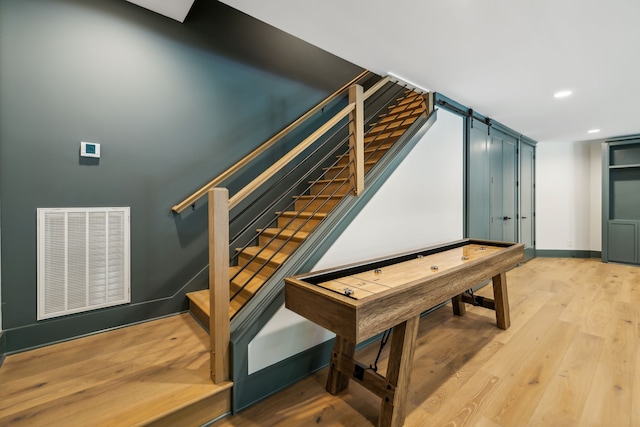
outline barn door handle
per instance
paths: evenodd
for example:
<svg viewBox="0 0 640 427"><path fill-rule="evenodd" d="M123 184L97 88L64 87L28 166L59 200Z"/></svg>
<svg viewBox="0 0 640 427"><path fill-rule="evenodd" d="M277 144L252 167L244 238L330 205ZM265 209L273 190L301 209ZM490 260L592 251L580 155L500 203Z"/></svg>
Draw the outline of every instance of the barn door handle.
<svg viewBox="0 0 640 427"><path fill-rule="evenodd" d="M527 217L526 216L522 216L521 219L527 219Z"/></svg>
<svg viewBox="0 0 640 427"><path fill-rule="evenodd" d="M507 221L505 220L508 220L513 219L511 217L505 216L504 215L503 220Z"/></svg>

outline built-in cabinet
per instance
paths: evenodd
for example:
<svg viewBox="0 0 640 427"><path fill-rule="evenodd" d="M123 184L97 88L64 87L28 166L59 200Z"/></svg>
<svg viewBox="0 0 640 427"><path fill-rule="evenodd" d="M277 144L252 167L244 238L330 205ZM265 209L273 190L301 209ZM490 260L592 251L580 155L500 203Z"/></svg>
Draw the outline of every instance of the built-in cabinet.
<svg viewBox="0 0 640 427"><path fill-rule="evenodd" d="M605 142L602 146L603 171L602 224L602 259L606 262L617 262L633 264L640 264L640 136L632 138L617 139Z"/></svg>
<svg viewBox="0 0 640 427"><path fill-rule="evenodd" d="M535 142L504 132L476 119L468 118L469 124L467 130L467 195L466 200L467 222L467 237L512 242L521 242L525 244L525 257L529 259L535 256Z"/></svg>

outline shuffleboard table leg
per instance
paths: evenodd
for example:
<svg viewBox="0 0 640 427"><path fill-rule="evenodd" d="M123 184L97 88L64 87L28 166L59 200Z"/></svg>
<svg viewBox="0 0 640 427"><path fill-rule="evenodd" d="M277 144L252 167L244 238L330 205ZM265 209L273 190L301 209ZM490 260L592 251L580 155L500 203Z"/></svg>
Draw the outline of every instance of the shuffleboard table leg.
<svg viewBox="0 0 640 427"><path fill-rule="evenodd" d="M406 413L407 394L412 366L419 321L419 316L416 316L394 327L393 330L386 379L391 386L395 387L395 391L393 401L382 400L379 424L380 427L398 427L403 426Z"/></svg>
<svg viewBox="0 0 640 427"><path fill-rule="evenodd" d="M462 298L462 294L460 294L455 296L451 299L453 310L454 315L460 316L464 316L466 312L466 308Z"/></svg>
<svg viewBox="0 0 640 427"><path fill-rule="evenodd" d="M339 356L343 355L352 360L354 358L355 348L355 343L352 342L340 336L336 336L333 351L331 355L329 370L326 387L326 390L330 393L334 395L348 386L350 377L340 372L337 367Z"/></svg>
<svg viewBox="0 0 640 427"><path fill-rule="evenodd" d="M510 327L510 314L507 287L506 273L504 272L492 278L494 297L497 324L498 328L506 330Z"/></svg>

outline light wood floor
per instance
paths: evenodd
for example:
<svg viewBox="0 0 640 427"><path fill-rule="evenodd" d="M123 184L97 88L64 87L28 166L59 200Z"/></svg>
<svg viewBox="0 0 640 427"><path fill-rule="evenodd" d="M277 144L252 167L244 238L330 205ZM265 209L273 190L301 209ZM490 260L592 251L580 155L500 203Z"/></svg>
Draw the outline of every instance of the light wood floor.
<svg viewBox="0 0 640 427"><path fill-rule="evenodd" d="M450 304L423 318L421 322L410 387L406 426L613 426L640 426L640 268L602 263L598 260L539 258L508 272L512 325L508 331L496 329L494 312L470 306L465 317L453 317ZM323 391L327 373L325 368L251 408L217 422L214 427L235 426L371 426L377 423L380 400L354 382L336 397ZM358 359L367 364L373 363L377 349L375 344L359 352ZM488 287L478 293L491 296ZM386 350L380 368L385 370Z"/></svg>
<svg viewBox="0 0 640 427"><path fill-rule="evenodd" d="M229 384L215 386L209 378L209 339L207 334L187 313L78 339L18 354L8 356L0 370L0 426L54 426L75 427L152 425L157 426L198 426L227 412L229 408Z"/></svg>

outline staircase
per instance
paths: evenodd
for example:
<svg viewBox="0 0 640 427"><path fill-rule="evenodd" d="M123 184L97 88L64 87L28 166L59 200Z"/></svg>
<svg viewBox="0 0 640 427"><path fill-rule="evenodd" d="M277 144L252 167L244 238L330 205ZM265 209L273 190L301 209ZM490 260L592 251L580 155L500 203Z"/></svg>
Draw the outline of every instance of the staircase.
<svg viewBox="0 0 640 427"><path fill-rule="evenodd" d="M258 230L257 245L237 249L233 260L237 260L237 265L230 267L230 294L229 317L235 316L269 278L322 221L344 196L353 191L349 156L345 153L340 155L332 166L326 167L320 179L310 183L309 193L295 197L292 211L276 212L277 220L272 227ZM365 175L418 118L428 110L423 94L408 90L371 126L364 139L365 149ZM187 293L191 314L204 325L209 325L210 304L209 289Z"/></svg>

